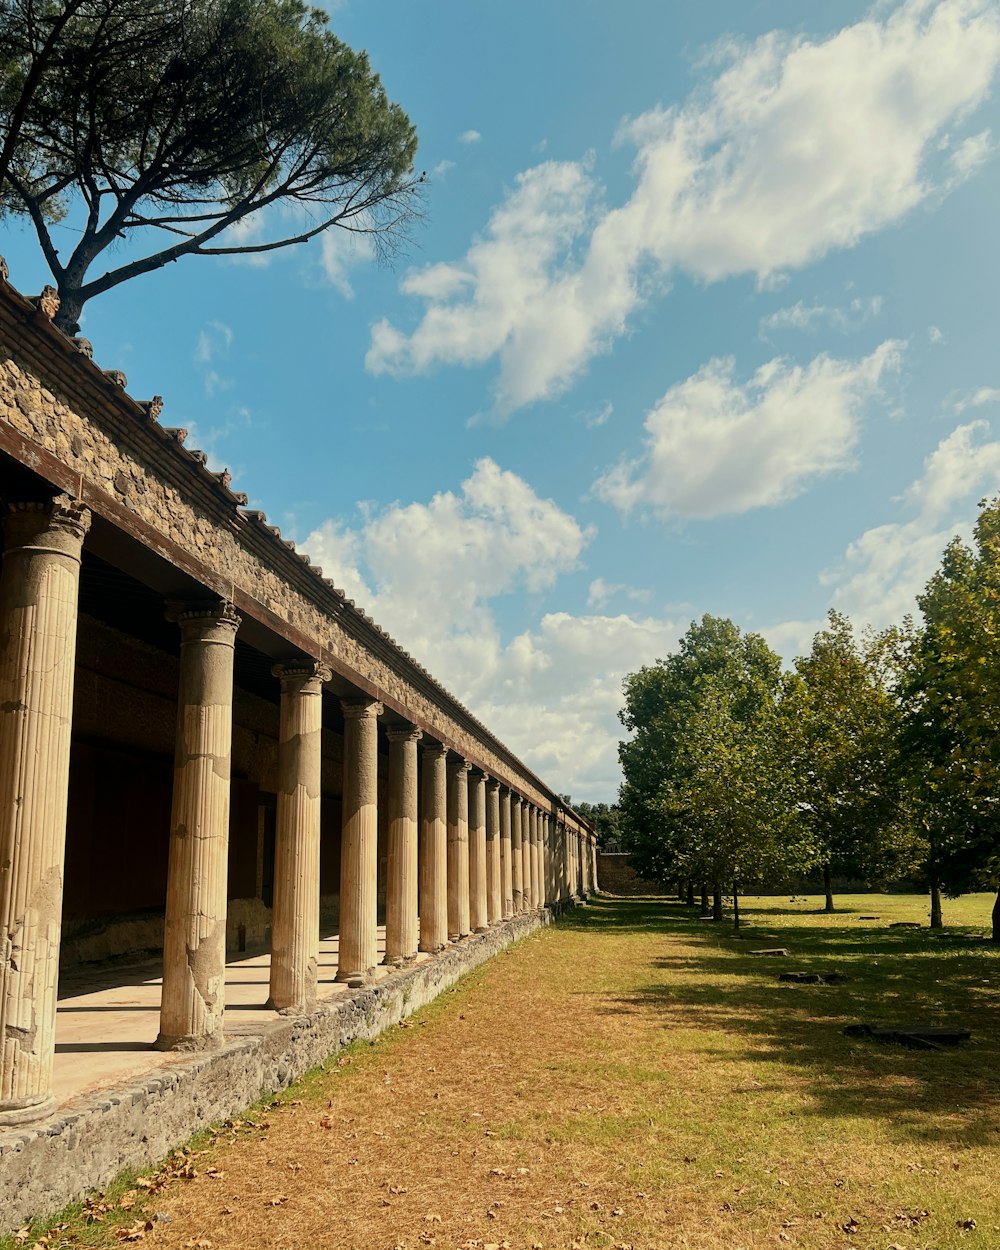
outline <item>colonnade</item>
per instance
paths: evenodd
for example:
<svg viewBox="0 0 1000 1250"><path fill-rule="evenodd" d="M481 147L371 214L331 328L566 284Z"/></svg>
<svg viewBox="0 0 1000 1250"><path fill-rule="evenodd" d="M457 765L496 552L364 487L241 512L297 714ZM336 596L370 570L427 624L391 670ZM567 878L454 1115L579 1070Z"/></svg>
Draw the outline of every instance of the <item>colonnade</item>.
<svg viewBox="0 0 1000 1250"><path fill-rule="evenodd" d="M48 502L8 506L0 607L0 1125L39 1119L50 1110L81 550L90 522L86 509L65 495ZM421 729L397 719L387 722L388 782L385 964L398 966L523 913L585 894L592 879L582 833L436 741L422 741ZM158 1049L196 1051L223 1045L234 654L240 618L228 601L170 604L168 614L180 631L180 661ZM277 800L269 1007L284 1014L303 1014L315 1005L318 993L322 691L332 674L321 662L299 659L272 669L280 688ZM344 731L338 981L357 987L371 982L378 962L377 934L379 701L361 696L342 700Z"/></svg>

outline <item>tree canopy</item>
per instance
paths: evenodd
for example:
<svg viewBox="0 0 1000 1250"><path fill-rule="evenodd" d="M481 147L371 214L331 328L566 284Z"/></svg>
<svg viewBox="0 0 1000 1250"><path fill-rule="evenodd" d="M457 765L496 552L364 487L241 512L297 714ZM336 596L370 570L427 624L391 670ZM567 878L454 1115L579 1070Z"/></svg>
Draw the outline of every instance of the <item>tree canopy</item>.
<svg viewBox="0 0 1000 1250"><path fill-rule="evenodd" d="M625 705L619 716L631 735L619 748L624 776L620 805L623 832L641 875L664 881L685 878L735 886L775 873L781 875L803 866L809 857L795 820L793 779L778 728L778 709L785 684L779 658L758 634L744 634L730 621L707 615L691 625L674 654L630 675L624 683Z"/></svg>
<svg viewBox="0 0 1000 1250"><path fill-rule="evenodd" d="M365 233L383 250L397 245L413 215L420 178L413 169L417 134L403 110L389 100L365 53L353 51L328 31L326 14L295 0L0 0L0 212L30 217L61 298L57 324L73 333L86 300L185 255L218 255L268 251L306 241L334 225ZM78 233L67 256L53 228L64 218ZM93 278L91 267L110 250L126 254Z"/></svg>
<svg viewBox="0 0 1000 1250"><path fill-rule="evenodd" d="M918 600L924 624L910 632L900 686L905 711L902 744L914 810L925 830L929 844L928 873L932 885L941 885L953 893L1000 884L1000 669L1000 499L981 506L972 549L956 538L946 549L941 565ZM1000 940L1000 897L994 916L994 937Z"/></svg>
<svg viewBox="0 0 1000 1250"><path fill-rule="evenodd" d="M810 654L795 661L796 675L783 706L783 738L793 749L797 765L800 819L808 828L824 874L827 911L833 911L831 874L883 881L904 874L920 856L902 811L898 768L899 704L888 686L882 662L883 640L876 637L864 645L856 638L849 618L831 609L827 627L815 635Z"/></svg>

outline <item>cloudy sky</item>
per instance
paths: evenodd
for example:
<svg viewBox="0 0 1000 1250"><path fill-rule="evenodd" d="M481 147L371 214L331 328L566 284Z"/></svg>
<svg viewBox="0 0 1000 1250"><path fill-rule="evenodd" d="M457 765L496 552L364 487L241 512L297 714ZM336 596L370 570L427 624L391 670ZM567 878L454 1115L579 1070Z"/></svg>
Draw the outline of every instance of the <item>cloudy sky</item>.
<svg viewBox="0 0 1000 1250"><path fill-rule="evenodd" d="M1000 3L960 0L804 5L797 0L708 0L696 5L643 0L344 0L333 8L334 31L364 49L420 133L426 219L393 269L381 268L342 231L259 263L189 259L92 302L83 327L102 366L125 369L133 395L165 394L164 424L183 425L266 513L554 787L579 799L615 798L621 676L671 651L692 619L710 611L764 634L789 661L807 648L830 605L880 627L908 613L950 535L971 530L979 498L1000 490L1000 354L998 350L1000 158ZM28 237L8 229L3 247L19 288L38 291L46 274Z"/></svg>

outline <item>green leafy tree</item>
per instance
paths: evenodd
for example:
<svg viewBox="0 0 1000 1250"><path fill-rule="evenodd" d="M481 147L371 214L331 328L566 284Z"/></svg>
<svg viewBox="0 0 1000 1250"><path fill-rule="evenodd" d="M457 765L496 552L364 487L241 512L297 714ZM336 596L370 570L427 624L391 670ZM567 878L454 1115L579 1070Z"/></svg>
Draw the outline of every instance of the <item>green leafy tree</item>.
<svg viewBox="0 0 1000 1250"><path fill-rule="evenodd" d="M624 775L619 804L622 835L641 874L664 883L677 880L704 881L714 884L719 914L721 886L753 879L772 870L779 843L769 838L793 816L784 789L788 772L778 755L779 741L770 730L783 686L780 661L758 634L743 635L731 621L707 615L691 625L674 654L630 675L624 683L625 704L619 716L631 736L618 747Z"/></svg>
<svg viewBox="0 0 1000 1250"><path fill-rule="evenodd" d="M927 870L932 890L945 889L955 894L976 888L1000 889L1000 560L1000 499L982 504L972 549L956 538L945 550L941 565L918 600L924 624L911 632L900 689L906 711L902 739L912 804L928 838ZM993 911L993 939L1000 942L1000 893ZM932 923L940 924L940 899L932 909Z"/></svg>
<svg viewBox="0 0 1000 1250"><path fill-rule="evenodd" d="M399 244L413 215L420 177L414 173L415 131L401 107L389 101L365 54L351 50L326 29L327 15L296 0L0 0L0 212L29 217L62 300L56 323L72 334L88 299L184 256L265 252L307 241L333 225L366 234L382 252ZM64 257L52 225L67 216L76 242ZM94 262L114 255L111 266L91 277Z"/></svg>
<svg viewBox="0 0 1000 1250"><path fill-rule="evenodd" d="M661 787L660 807L671 826L685 830L681 861L689 877L728 884L733 898L734 927L739 927L739 893L747 884L777 879L810 866L815 854L806 826L797 818L795 777L788 756L779 711L782 682L777 678L763 698L741 705L740 692L714 678L703 682L678 749L675 773Z"/></svg>
<svg viewBox="0 0 1000 1250"><path fill-rule="evenodd" d="M617 805L604 802L594 804L584 801L573 804L574 809L594 826L597 832L598 844L602 849L609 847L617 847L620 842L619 817Z"/></svg>
<svg viewBox="0 0 1000 1250"><path fill-rule="evenodd" d="M810 655L796 660L796 677L782 706L785 740L794 746L799 790L798 811L809 831L823 870L827 912L833 912L832 874L857 876L880 883L909 870L920 855L901 803L897 751L900 718L899 705L886 680L882 640L872 639L866 648L857 641L849 618L831 609L827 627L815 635Z"/></svg>

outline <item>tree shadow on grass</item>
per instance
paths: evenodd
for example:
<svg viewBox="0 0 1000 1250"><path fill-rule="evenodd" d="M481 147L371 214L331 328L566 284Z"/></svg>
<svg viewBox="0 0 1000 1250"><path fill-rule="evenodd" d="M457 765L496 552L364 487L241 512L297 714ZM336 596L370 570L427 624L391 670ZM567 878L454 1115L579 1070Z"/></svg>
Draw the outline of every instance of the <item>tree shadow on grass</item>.
<svg viewBox="0 0 1000 1250"><path fill-rule="evenodd" d="M720 1040L708 1053L716 1061L784 1065L806 1081L814 1115L825 1117L880 1117L889 1121L896 1136L947 1145L1000 1144L1000 952L995 946L940 943L928 930L853 929L839 924L782 927L780 943L792 952L788 959L752 955L750 945L708 926L698 929L673 915L671 905L651 900L599 900L582 926L601 924L622 933L658 931L697 946L697 953L671 952L669 945L649 964L649 982L607 1001L604 1010L653 1016L665 1028L698 1029ZM844 1036L843 1027L858 1022L898 1025L921 1023L972 1029L973 1041L960 1047L928 1051ZM781 983L777 975L789 971L837 973L850 979L835 986Z"/></svg>

